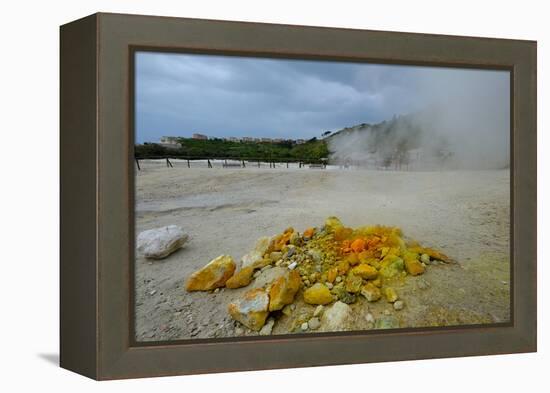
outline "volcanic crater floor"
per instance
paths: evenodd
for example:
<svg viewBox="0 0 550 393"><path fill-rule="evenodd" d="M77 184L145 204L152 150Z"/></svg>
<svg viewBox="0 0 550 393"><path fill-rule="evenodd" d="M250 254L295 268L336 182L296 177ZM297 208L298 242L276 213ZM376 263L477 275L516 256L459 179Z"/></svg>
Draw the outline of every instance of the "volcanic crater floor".
<svg viewBox="0 0 550 393"><path fill-rule="evenodd" d="M301 234L310 226L322 231L326 217L337 216L349 228L377 225L400 228L407 237L447 255L453 262L445 263L432 259L421 274L399 276L387 281L403 305L399 310L383 296L378 300L370 302L358 292L354 302L346 305L352 309L344 325L328 329L355 331L379 329L470 325L508 322L510 317L509 201L509 171L404 172L353 170L313 170L201 168L166 168L145 164L136 177L136 234L148 229L170 225L180 225L190 238L186 246L162 260L149 260L137 254L135 285L135 328L137 341L157 341L250 336L262 334L234 320L228 313L229 304L237 301L253 288L265 288L277 278L289 271L288 266L282 265L257 270L256 276L248 286L236 289L222 288L210 291L187 292L184 285L192 274L220 255L231 255L239 270L241 257L253 249L258 238L280 234L290 227ZM322 315L335 303L325 305L319 316L321 325L314 330L302 325L312 319L318 307L305 302L303 288L295 294L291 307L270 312L267 323L272 324L270 331L272 335L327 331Z"/></svg>

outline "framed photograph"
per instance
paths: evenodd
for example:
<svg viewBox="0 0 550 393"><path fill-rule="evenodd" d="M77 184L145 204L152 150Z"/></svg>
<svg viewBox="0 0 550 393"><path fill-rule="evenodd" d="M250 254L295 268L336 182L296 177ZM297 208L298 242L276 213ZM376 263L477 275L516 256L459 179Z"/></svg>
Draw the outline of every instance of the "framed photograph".
<svg viewBox="0 0 550 393"><path fill-rule="evenodd" d="M536 351L536 42L527 41L99 13L61 26L61 366L96 380L526 352Z"/></svg>

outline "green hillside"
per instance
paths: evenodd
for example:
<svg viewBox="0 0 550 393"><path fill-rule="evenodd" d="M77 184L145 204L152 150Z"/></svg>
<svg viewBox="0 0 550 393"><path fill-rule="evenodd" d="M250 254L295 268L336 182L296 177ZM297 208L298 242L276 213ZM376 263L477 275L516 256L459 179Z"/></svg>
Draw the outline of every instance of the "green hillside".
<svg viewBox="0 0 550 393"><path fill-rule="evenodd" d="M280 143L258 142L235 142L218 139L199 140L188 138L180 138L179 141L182 147L176 148L168 148L158 144L150 143L135 146L135 154L136 158L171 157L194 158L233 158L251 160L259 159L264 160L297 161L297 160L312 161L318 161L328 157L329 153L326 141L313 138L302 144L296 144L290 141L285 141Z"/></svg>

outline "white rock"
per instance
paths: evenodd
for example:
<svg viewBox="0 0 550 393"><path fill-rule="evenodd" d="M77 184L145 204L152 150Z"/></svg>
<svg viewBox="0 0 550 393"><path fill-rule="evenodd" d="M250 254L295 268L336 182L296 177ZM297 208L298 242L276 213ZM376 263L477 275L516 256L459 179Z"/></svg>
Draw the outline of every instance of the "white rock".
<svg viewBox="0 0 550 393"><path fill-rule="evenodd" d="M346 330L349 321L352 315L352 311L351 307L341 301L337 301L323 313L322 321L323 323L322 330L327 331L337 331Z"/></svg>
<svg viewBox="0 0 550 393"><path fill-rule="evenodd" d="M396 301L393 305L394 309L397 310L402 310L404 306L404 302L400 300Z"/></svg>
<svg viewBox="0 0 550 393"><path fill-rule="evenodd" d="M375 321L374 316L370 313L369 312L366 316L366 321L369 323L374 323Z"/></svg>
<svg viewBox="0 0 550 393"><path fill-rule="evenodd" d="M147 230L140 233L137 239L137 251L147 258L156 259L161 259L166 257L183 246L188 239L188 235L184 233L181 227L173 225Z"/></svg>
<svg viewBox="0 0 550 393"><path fill-rule="evenodd" d="M248 253L241 258L241 268L244 268L248 266L255 266L263 260L263 256L267 251L269 247L271 241L271 237L260 237L257 241L253 250Z"/></svg>
<svg viewBox="0 0 550 393"><path fill-rule="evenodd" d="M302 331L306 331L308 328L308 324L309 323L305 322L301 324L301 329Z"/></svg>
<svg viewBox="0 0 550 393"><path fill-rule="evenodd" d="M291 263L288 267L288 269L292 270L297 266L297 262L295 262Z"/></svg>

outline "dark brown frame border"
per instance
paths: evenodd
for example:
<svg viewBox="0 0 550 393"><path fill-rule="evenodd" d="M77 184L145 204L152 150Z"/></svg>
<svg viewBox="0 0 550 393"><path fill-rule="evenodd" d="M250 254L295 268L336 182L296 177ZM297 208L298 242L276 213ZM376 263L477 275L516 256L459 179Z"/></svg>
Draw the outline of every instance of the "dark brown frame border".
<svg viewBox="0 0 550 393"><path fill-rule="evenodd" d="M61 26L61 366L96 379L109 379L229 371L296 367L536 351L536 42L525 41L310 27L112 14L101 13ZM362 332L238 339L198 340L143 345L132 340L133 206L133 121L131 55L137 50L147 50L226 54L405 64L507 69L511 71L512 235L512 323L437 329L405 329L372 333Z"/></svg>

